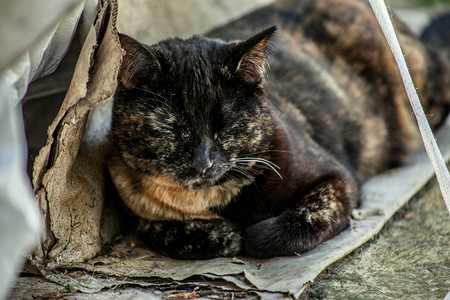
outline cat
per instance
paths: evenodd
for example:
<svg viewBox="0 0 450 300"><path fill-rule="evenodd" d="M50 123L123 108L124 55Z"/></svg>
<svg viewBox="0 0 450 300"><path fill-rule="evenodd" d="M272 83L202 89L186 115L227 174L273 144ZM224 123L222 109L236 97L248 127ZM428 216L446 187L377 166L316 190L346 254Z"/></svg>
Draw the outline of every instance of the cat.
<svg viewBox="0 0 450 300"><path fill-rule="evenodd" d="M348 226L351 212L359 203L361 183L375 173L401 165L419 143L420 139L396 64L368 4L364 1L311 0L299 1L288 0L274 3L213 31L206 37L195 36L187 39L171 38L152 45L145 45L124 34L120 34L120 41L125 53L118 77L118 85L114 98L111 133L113 149L108 164L110 175L120 196L139 221L136 230L151 250L178 259L205 259L222 256L244 255L259 258L294 255L308 251L336 235ZM425 110L434 114L430 121L433 126L439 125L449 110L449 62L437 51L427 49L403 24L396 20L396 25L410 70ZM255 28L266 28L255 35Z"/></svg>

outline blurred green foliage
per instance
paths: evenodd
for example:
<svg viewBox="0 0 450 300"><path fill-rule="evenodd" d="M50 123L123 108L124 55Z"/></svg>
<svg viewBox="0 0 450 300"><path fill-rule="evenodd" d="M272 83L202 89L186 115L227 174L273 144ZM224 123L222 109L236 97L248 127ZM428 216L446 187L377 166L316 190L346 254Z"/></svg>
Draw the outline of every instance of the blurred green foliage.
<svg viewBox="0 0 450 300"><path fill-rule="evenodd" d="M414 4L426 5L441 4L439 3L446 4L450 4L450 0L407 0L410 2Z"/></svg>

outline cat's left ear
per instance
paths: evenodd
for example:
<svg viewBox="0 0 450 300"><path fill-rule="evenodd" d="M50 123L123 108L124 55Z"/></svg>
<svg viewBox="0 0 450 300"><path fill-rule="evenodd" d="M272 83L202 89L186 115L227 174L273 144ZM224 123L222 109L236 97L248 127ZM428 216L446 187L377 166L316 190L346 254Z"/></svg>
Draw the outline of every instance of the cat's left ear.
<svg viewBox="0 0 450 300"><path fill-rule="evenodd" d="M269 40L276 30L276 25L269 28L244 41L233 44L233 57L234 55L233 64L233 75L237 76L243 80L250 83L260 83L265 73L265 62L264 60Z"/></svg>
<svg viewBox="0 0 450 300"><path fill-rule="evenodd" d="M156 56L152 53L148 47L134 39L124 34L119 33L119 38L122 48L125 52L119 71L118 78L125 88L133 88L143 84L150 78L157 76L161 72L161 67Z"/></svg>

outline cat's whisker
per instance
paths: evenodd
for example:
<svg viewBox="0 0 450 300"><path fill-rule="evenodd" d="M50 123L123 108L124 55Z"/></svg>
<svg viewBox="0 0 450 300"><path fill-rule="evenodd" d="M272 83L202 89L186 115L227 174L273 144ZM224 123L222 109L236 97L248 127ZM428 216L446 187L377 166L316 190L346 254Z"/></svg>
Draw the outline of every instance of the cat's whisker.
<svg viewBox="0 0 450 300"><path fill-rule="evenodd" d="M274 153L272 152L279 153L294 153L293 151L285 150L280 150L275 149L271 150L266 150L254 152L250 152L243 155L253 155L257 154Z"/></svg>
<svg viewBox="0 0 450 300"><path fill-rule="evenodd" d="M264 170L269 170L273 171L272 170L271 168L264 165L259 165L257 164L253 166L255 167L249 170L251 170L255 172L258 172L260 174L264 174L260 171L255 169L256 168Z"/></svg>
<svg viewBox="0 0 450 300"><path fill-rule="evenodd" d="M280 167L274 163L268 160L263 158L253 157L244 157L242 158L238 158L234 159L235 161L248 162L258 162L263 163L269 165L278 169L280 169Z"/></svg>
<svg viewBox="0 0 450 300"><path fill-rule="evenodd" d="M244 170L248 173L249 172L256 176L260 175L265 176L265 174L261 171L253 168L249 168L249 167L248 163L240 162L235 164L240 164L243 166L245 166L245 170L243 167L239 166L235 166L232 170L237 172L241 174ZM257 167L263 169L272 170L272 169L264 165L255 165L252 167ZM253 177L251 180L254 186L255 185L257 187L256 181ZM242 171L242 172L238 172L237 168L239 168L240 171ZM247 176L246 176L247 178L249 177Z"/></svg>
<svg viewBox="0 0 450 300"><path fill-rule="evenodd" d="M225 177L230 180L237 181L238 181L236 177L232 175L227 172L227 173L224 174L224 178Z"/></svg>
<svg viewBox="0 0 450 300"><path fill-rule="evenodd" d="M248 165L247 164L243 164L243 166L246 166L245 170L251 174L252 176L256 176L264 174L263 172L257 169L253 168L248 168ZM257 167L261 168L261 166L254 165L256 166L253 167ZM265 168L270 169L267 167L262 167ZM241 166L240 168L242 168Z"/></svg>
<svg viewBox="0 0 450 300"><path fill-rule="evenodd" d="M239 179L228 172L224 174L224 176L236 182L240 182L240 180ZM251 183L256 185L256 184L253 178L248 180L252 181L251 182ZM229 170L232 172L233 171L236 171L232 169L233 170Z"/></svg>
<svg viewBox="0 0 450 300"><path fill-rule="evenodd" d="M248 171L252 171L256 173L258 171L251 169L244 169L240 167L236 166L235 166L229 171L234 172L235 172L244 176L249 180L251 184L253 184L258 190L258 186L255 179L252 175L247 173ZM257 173L256 175L258 175ZM246 173L243 173L244 172Z"/></svg>
<svg viewBox="0 0 450 300"><path fill-rule="evenodd" d="M168 102L169 102L168 99L161 95L157 93L143 88L135 87L136 89L149 93L158 97Z"/></svg>
<svg viewBox="0 0 450 300"><path fill-rule="evenodd" d="M159 100L155 99L157 101L161 104L162 104L167 107L165 108L171 109L171 106L169 105L170 101L168 99L161 95L155 92L142 88L136 87L136 89L140 90L158 97L163 100Z"/></svg>
<svg viewBox="0 0 450 300"><path fill-rule="evenodd" d="M253 181L254 180L253 176L249 172L249 170L239 167L235 167L234 170L238 171L241 174L245 175L246 177L247 178Z"/></svg>
<svg viewBox="0 0 450 300"><path fill-rule="evenodd" d="M255 180L253 176L246 171L249 171L238 166L234 166L231 170L231 171L235 171L235 172L240 174L242 175L253 183L255 182Z"/></svg>
<svg viewBox="0 0 450 300"><path fill-rule="evenodd" d="M256 175L260 175L261 173L261 172L253 168L249 168L249 163L247 162L235 162L236 166L242 169L244 169L245 166L245 170L249 172L253 172ZM254 166L270 169L270 168L263 166L252 165Z"/></svg>
<svg viewBox="0 0 450 300"><path fill-rule="evenodd" d="M262 158L252 157L244 157L242 158L237 158L233 159L233 162L238 163L255 163L255 164L259 163L264 165L271 169L274 172L281 178L279 179L283 179L282 175L279 173L277 169L281 169L279 166L272 162L268 160Z"/></svg>

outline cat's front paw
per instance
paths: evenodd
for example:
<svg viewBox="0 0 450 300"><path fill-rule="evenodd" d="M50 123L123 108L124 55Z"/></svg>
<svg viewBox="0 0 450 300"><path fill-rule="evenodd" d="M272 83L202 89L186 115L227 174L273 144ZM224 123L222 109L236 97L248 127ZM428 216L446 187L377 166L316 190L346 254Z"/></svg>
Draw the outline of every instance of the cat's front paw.
<svg viewBox="0 0 450 300"><path fill-rule="evenodd" d="M286 218L286 213L280 216L267 219L259 222L247 228L245 236L245 255L257 258L266 258L278 256L289 256L301 254L312 249L325 240L341 231L346 225L346 223L341 223L338 228L335 223L331 226L327 226L323 221L318 221L322 224L312 224L306 220L299 218L295 220L292 217Z"/></svg>
<svg viewBox="0 0 450 300"><path fill-rule="evenodd" d="M259 222L251 226L246 229L244 250L246 255L257 258L265 258L279 256L291 255L296 252L291 249L286 249L286 242L290 239L283 234L283 228L277 224L278 217L273 217Z"/></svg>
<svg viewBox="0 0 450 300"><path fill-rule="evenodd" d="M318 237L321 233L315 231L310 225L297 220L294 222L285 222L281 217L273 217L259 222L247 228L245 238L245 255L257 258L266 258L278 256L290 256L305 252L315 247L319 242Z"/></svg>
<svg viewBox="0 0 450 300"><path fill-rule="evenodd" d="M172 258L181 259L206 259L224 256L235 256L241 251L242 237L239 227L235 224L225 219L195 219L187 221L155 221L141 220L138 230L139 235L149 246L151 250Z"/></svg>

